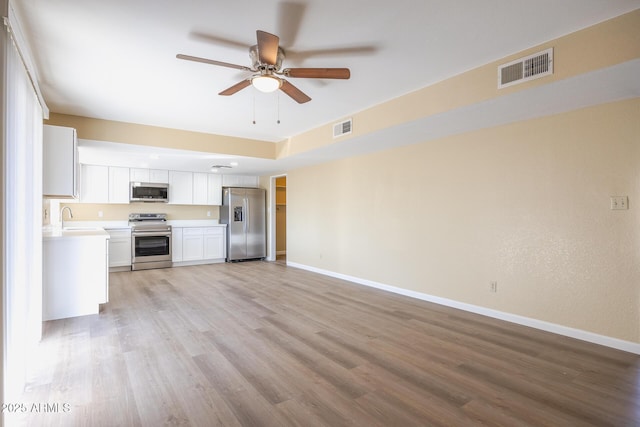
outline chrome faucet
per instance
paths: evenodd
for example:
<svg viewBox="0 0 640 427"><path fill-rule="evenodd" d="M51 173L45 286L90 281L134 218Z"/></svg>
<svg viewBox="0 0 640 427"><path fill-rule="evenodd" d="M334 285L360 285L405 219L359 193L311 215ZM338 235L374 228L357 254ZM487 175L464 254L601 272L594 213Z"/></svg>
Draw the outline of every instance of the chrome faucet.
<svg viewBox="0 0 640 427"><path fill-rule="evenodd" d="M66 208L69 212L69 218L73 220L73 216L71 208L68 206L64 206L61 210L60 212L61 224L62 229L64 229L64 219L63 214Z"/></svg>

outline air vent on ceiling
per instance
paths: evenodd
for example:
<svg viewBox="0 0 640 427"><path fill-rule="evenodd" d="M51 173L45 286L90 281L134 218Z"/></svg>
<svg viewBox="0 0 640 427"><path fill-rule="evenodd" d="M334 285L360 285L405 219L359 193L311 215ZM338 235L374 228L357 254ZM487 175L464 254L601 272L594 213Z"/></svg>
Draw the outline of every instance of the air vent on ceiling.
<svg viewBox="0 0 640 427"><path fill-rule="evenodd" d="M351 118L342 122L334 124L333 127L333 137L336 138L344 135L349 134L352 132L352 120Z"/></svg>
<svg viewBox="0 0 640 427"><path fill-rule="evenodd" d="M498 89L527 81L539 78L548 75L553 74L553 47L544 51L533 54L499 66L498 69Z"/></svg>

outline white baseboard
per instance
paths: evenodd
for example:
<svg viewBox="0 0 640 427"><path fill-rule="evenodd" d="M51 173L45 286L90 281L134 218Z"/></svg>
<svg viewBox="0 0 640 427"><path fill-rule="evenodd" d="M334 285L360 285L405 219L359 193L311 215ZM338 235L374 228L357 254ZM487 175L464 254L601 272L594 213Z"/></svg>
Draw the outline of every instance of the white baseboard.
<svg viewBox="0 0 640 427"><path fill-rule="evenodd" d="M172 263L172 267L179 267L190 266L201 265L210 264L223 263L227 261L223 258L219 258L221 259L208 259L204 260L186 261L174 262Z"/></svg>
<svg viewBox="0 0 640 427"><path fill-rule="evenodd" d="M609 347L636 354L640 354L640 343L636 343L606 336L586 331L526 317L457 301L388 285L368 280L306 265L287 261L287 266L298 268L336 278L406 296L490 317L573 338Z"/></svg>

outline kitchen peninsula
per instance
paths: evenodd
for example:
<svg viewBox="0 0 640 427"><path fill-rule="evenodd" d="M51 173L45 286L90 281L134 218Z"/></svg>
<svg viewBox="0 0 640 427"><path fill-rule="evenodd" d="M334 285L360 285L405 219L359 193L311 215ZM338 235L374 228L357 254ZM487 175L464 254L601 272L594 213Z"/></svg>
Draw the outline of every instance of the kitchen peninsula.
<svg viewBox="0 0 640 427"><path fill-rule="evenodd" d="M43 233L43 320L51 320L99 313L99 304L108 302L109 296L108 258L109 254L108 248L109 234L101 228L86 228L72 227L64 229L58 227L46 229Z"/></svg>

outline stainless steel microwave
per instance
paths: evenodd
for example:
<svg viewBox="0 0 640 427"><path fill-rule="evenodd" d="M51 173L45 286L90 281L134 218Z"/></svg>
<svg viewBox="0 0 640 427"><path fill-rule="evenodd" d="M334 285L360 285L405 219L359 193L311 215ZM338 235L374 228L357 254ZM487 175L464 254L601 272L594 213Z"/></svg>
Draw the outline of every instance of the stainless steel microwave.
<svg viewBox="0 0 640 427"><path fill-rule="evenodd" d="M164 203L168 202L169 192L169 184L162 183L131 182L130 193L130 202L159 202Z"/></svg>

